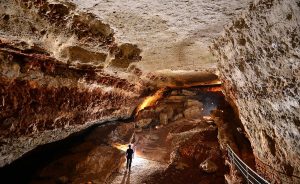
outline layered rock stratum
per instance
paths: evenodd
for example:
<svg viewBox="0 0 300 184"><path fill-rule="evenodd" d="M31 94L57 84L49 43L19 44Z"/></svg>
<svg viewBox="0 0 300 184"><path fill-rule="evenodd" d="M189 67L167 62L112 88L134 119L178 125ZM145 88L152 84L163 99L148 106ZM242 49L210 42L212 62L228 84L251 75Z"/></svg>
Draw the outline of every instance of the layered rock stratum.
<svg viewBox="0 0 300 184"><path fill-rule="evenodd" d="M114 41L114 34L112 29L93 14L78 11L73 3L62 1L49 1L43 0L31 1L22 0L18 1L1 1L0 8L0 91L1 101L0 119L1 123L0 128L0 167L11 162L37 146L64 138L72 133L79 131L93 124L120 118L130 117L145 89L143 83L136 74L124 72L131 62L137 62L141 59L140 54L141 50L136 46L129 43L124 43L117 45ZM111 70L106 70L107 66L111 66Z"/></svg>
<svg viewBox="0 0 300 184"><path fill-rule="evenodd" d="M226 28L223 36L216 40L212 47L219 59L219 67L221 79L224 84L225 92L228 99L235 106L249 138L256 157L256 163L260 171L272 181L279 183L300 183L300 125L300 57L300 32L299 28L300 22L300 2L296 0L262 0L260 1L254 1L250 6L248 10L233 20Z"/></svg>

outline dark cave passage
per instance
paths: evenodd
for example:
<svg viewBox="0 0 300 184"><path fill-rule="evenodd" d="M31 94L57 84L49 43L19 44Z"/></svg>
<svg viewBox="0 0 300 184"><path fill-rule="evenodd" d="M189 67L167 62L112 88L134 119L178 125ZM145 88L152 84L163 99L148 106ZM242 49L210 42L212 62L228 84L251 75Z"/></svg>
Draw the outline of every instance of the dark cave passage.
<svg viewBox="0 0 300 184"><path fill-rule="evenodd" d="M214 181L218 183L225 183L224 175L229 175L229 168L225 163L227 151L222 147L222 139L226 136L226 144L231 144L240 157L255 170L254 158L250 143L246 137L240 120L224 97L221 91L206 87L196 87L186 89L168 89L158 101L140 111L137 115L133 115L130 119L107 122L100 125L95 125L81 132L74 134L63 140L38 147L12 163L0 169L2 181L13 183L89 183L119 183L124 177L123 172L128 177L129 173L125 173L123 164L125 160L124 153L128 143L134 145L137 157L133 161L133 166L130 176L130 183L144 182L149 183L182 183L207 182ZM209 172L201 167L201 163L212 164ZM176 174L176 179L172 176Z"/></svg>

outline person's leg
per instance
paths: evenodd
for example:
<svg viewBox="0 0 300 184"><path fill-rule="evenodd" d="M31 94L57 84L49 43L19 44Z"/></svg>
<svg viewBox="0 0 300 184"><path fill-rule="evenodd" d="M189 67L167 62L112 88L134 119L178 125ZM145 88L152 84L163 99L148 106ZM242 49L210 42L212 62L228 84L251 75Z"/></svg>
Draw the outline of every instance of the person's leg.
<svg viewBox="0 0 300 184"><path fill-rule="evenodd" d="M126 169L130 168L129 167L129 158L126 158L127 162L126 163Z"/></svg>
<svg viewBox="0 0 300 184"><path fill-rule="evenodd" d="M129 169L131 169L132 158L129 158Z"/></svg>

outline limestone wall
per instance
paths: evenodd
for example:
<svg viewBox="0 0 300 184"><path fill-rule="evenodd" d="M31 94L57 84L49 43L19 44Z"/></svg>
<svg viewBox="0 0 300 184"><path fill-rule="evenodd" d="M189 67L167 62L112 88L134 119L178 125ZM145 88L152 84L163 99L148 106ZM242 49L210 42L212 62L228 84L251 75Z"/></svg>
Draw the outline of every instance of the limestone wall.
<svg viewBox="0 0 300 184"><path fill-rule="evenodd" d="M300 23L300 0L256 0L250 5L248 10L236 18L227 26L223 35L214 42L212 49L219 58L218 63L227 98L237 107L237 111L248 135L256 156L258 169L269 179L278 183L299 183L300 171L300 90L300 31L299 27Z"/></svg>

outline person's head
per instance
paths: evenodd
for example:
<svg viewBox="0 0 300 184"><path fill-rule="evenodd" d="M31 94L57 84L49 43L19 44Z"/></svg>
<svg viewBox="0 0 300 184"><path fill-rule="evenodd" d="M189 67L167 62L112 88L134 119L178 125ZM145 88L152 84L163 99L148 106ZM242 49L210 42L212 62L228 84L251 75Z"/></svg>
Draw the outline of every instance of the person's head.
<svg viewBox="0 0 300 184"><path fill-rule="evenodd" d="M128 147L131 148L131 145L129 143Z"/></svg>

